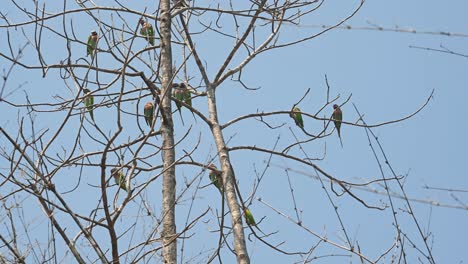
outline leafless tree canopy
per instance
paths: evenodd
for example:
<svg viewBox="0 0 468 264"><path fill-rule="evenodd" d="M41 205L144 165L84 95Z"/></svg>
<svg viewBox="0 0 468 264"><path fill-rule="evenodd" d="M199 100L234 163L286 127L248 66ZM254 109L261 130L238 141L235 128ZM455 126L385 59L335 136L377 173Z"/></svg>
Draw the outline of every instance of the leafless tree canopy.
<svg viewBox="0 0 468 264"><path fill-rule="evenodd" d="M1 201L0 262L15 263L131 263L136 262L159 263L249 263L252 249L259 246L274 255L288 256L289 262L308 263L317 258L342 258L342 262L383 263L410 263L417 259L424 263L435 263L431 246L432 237L411 208L416 201L406 195L403 175L396 174L373 128L409 119L423 109L430 101L432 93L415 105L412 113L377 123L368 123L350 95L335 94L328 75L321 84L327 96L314 109L300 108L311 95L307 86L301 87L302 96L273 111L265 111L261 101L256 107L258 111L245 113L243 100L237 96L239 112L226 113L224 104L233 99L224 97L220 93L234 90L255 94L262 82L252 84L244 81L243 74L263 70L247 66L259 56L269 56L277 49L291 49L343 25L360 10L365 1L357 1L351 11L337 13L334 24L324 27L300 27L301 23L321 10L324 1L262 0L238 1L155 1L150 7L131 1L21 1L9 0L2 3L7 9L1 12L1 33L0 60L4 71L0 95L0 108L8 110L0 125L0 197ZM335 103L345 112L341 127L357 127L367 136L373 159L368 161L381 172L371 180L350 180L342 175L335 175L320 162L328 159L326 143L336 145L337 132L332 114ZM368 214L378 214L391 222L394 236L383 244L378 252L370 252L354 237L339 209L342 199ZM313 192L321 193L321 203L334 211L330 234L323 227L325 223L310 224L303 221L303 210L297 206L297 201L306 199L295 192L295 176L320 184ZM281 197L291 201L288 209L275 206L275 202L262 197L265 184L278 179L267 175L272 171L280 172L285 180ZM249 134L251 130L279 135L263 144L236 138L237 134ZM250 175L238 176L239 168L252 165L234 162L233 156L251 156L256 166L249 169ZM303 243L287 243L294 238L281 230L283 226L292 224ZM293 107L299 107L305 126L295 126ZM24 79L20 86L12 86L13 79L35 75L34 83ZM244 217L247 208L253 213L257 224L247 224ZM89 45L88 38L93 29L97 34L96 47ZM145 118L144 106L154 106L150 122ZM399 225L402 218L411 220L411 227ZM153 27L154 37L141 29ZM377 198L369 199L365 192L374 193ZM263 216L254 208L262 208Z"/></svg>

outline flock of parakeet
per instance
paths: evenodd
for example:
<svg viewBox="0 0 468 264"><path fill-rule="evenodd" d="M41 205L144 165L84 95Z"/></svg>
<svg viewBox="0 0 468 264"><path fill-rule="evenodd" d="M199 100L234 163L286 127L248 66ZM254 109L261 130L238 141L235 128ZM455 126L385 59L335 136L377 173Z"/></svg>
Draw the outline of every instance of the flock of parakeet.
<svg viewBox="0 0 468 264"><path fill-rule="evenodd" d="M173 91L173 97L177 99L176 104L179 112L181 112L182 102L192 107L192 96L190 91L184 83L175 83L172 85ZM214 164L211 164L207 166L210 170L209 177L212 183L219 191L222 196L223 194L223 186L222 172L218 170ZM154 46L155 35L153 27L150 23L145 21L144 19L140 19L139 22L141 26L140 33L148 41L150 45ZM332 119L337 130L341 145L342 145L341 136L340 132L342 119L342 112L339 106L334 103L333 110ZM119 187L125 191L127 191L126 178L122 171L116 168L111 169L111 174ZM93 57L97 48L98 38L97 32L93 30L88 38L87 45L87 56L91 55ZM94 98L89 89L83 89L84 95L84 103L93 121L94 119L93 111L94 105ZM154 104L151 102L147 102L144 106L144 115L146 123L149 127L152 127L155 108ZM298 107L294 107L290 114L296 125L302 129L304 128L304 123L301 111ZM256 223L250 210L246 207L243 208L246 223L250 226L256 226Z"/></svg>
<svg viewBox="0 0 468 264"><path fill-rule="evenodd" d="M155 33L152 25L148 22L141 18L139 21L140 26L141 24L140 35L141 35L148 41L151 46L154 46L155 37ZM97 31L93 30L88 38L87 43L87 56L91 55L91 57L93 57L95 53L96 50L99 37Z"/></svg>
<svg viewBox="0 0 468 264"><path fill-rule="evenodd" d="M181 102L183 102L188 105L191 106L192 106L192 96L190 91L185 84L186 83L179 83L181 84L174 83L172 86L173 90L173 94L174 98L180 101L180 102L178 102L176 100L176 105L179 111L181 111L182 104L180 103Z"/></svg>
<svg viewBox="0 0 468 264"><path fill-rule="evenodd" d="M224 189L223 179L222 176L222 172L218 170L216 166L212 163L207 166L210 171L209 173L209 177L211 181L211 182L219 191L221 195L223 195ZM244 212L244 216L247 224L251 226L256 226L256 223L252 214L250 210L246 207L245 206L243 210ZM258 227L257 228L261 231Z"/></svg>
<svg viewBox="0 0 468 264"><path fill-rule="evenodd" d="M192 106L192 96L190 91L187 87L185 83L182 83L178 84L173 82L172 86L173 90L173 97L178 100L176 103L179 113L181 110L182 105L181 102L185 102L187 105ZM155 107L153 103L151 102L147 102L144 107L144 115L146 123L149 127L151 127L153 122L153 118L155 111Z"/></svg>
<svg viewBox="0 0 468 264"><path fill-rule="evenodd" d="M333 121L339 137L341 146L343 146L341 136L341 125L343 116L341 108L336 104L334 104L333 107L334 110L332 114L331 118ZM290 113L290 117L294 120L296 125L302 129L304 128L304 122L302 116L301 110L296 106L295 106Z"/></svg>
<svg viewBox="0 0 468 264"><path fill-rule="evenodd" d="M190 91L187 87L185 83L179 83L181 84L173 83L173 95L176 100L177 98L176 104L179 111L181 111L182 106L181 101L192 107L192 96ZM141 26L140 33L148 41L150 45L154 46L155 34L153 26L142 18L138 21ZM97 32L93 30L88 38L87 45L87 56L91 55L92 58L96 51L99 36ZM94 105L94 98L90 91L86 88L82 90L84 91L84 96L83 100L87 109L91 117L94 121L93 109ZM147 102L144 107L144 114L145 120L147 125L151 127L154 114L154 104L151 102Z"/></svg>
<svg viewBox="0 0 468 264"><path fill-rule="evenodd" d="M181 111L182 106L180 102L183 102L192 107L191 93L185 83L173 84L174 92L173 96L177 99L176 104L179 111ZM148 42L153 47L155 43L155 33L152 25L142 18L138 21L141 26L140 33ZM87 56L91 55L92 58L95 55L99 38L98 33L94 30L93 30L87 40ZM83 91L84 95L83 100L84 104L92 119L94 122L94 116L93 112L94 106L94 97L89 89L85 88ZM153 123L153 119L155 111L155 105L151 102L147 102L144 106L144 117L147 125L151 127ZM114 177L115 181L123 190L127 191L125 176L122 171L114 168L111 171L112 176Z"/></svg>

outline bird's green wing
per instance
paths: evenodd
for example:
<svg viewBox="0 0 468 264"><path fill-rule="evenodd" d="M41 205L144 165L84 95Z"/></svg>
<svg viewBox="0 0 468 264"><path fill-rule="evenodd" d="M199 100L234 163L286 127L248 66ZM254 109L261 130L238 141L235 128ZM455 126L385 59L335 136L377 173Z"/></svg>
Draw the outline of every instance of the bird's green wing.
<svg viewBox="0 0 468 264"><path fill-rule="evenodd" d="M178 90L174 90L174 98L180 101L183 101L184 97L183 99L183 94L179 91ZM176 105L179 111L181 110L182 104L180 102L176 101Z"/></svg>
<svg viewBox="0 0 468 264"><path fill-rule="evenodd" d="M94 52L97 46L97 43L93 38L91 34L88 38L87 47L87 55L89 55L93 56L94 54Z"/></svg>
<svg viewBox="0 0 468 264"><path fill-rule="evenodd" d="M88 110L91 111L93 109L94 101L94 96L92 95L87 95L85 100L85 104Z"/></svg>
<svg viewBox="0 0 468 264"><path fill-rule="evenodd" d="M297 121L299 126L302 128L304 127L304 125L302 115L299 111L298 113L295 113L295 117Z"/></svg>
<svg viewBox="0 0 468 264"><path fill-rule="evenodd" d="M155 35L153 27L150 23L149 25L148 32L149 39L148 40L151 45L154 46L154 37Z"/></svg>
<svg viewBox="0 0 468 264"><path fill-rule="evenodd" d="M120 188L126 191L127 191L126 182L126 180L124 175L121 171L119 174L119 180L118 184Z"/></svg>
<svg viewBox="0 0 468 264"><path fill-rule="evenodd" d="M339 136L341 146L343 147L343 145L341 137L341 130L342 118L343 118L341 109L339 107L337 108L336 108L332 114L332 118L334 122L335 127L338 133L338 138Z"/></svg>
<svg viewBox="0 0 468 264"><path fill-rule="evenodd" d="M92 38L91 34L88 38L87 43L87 56L89 55L93 55L93 50L94 50L93 46L94 46L92 42L95 42L92 39Z"/></svg>
<svg viewBox="0 0 468 264"><path fill-rule="evenodd" d="M336 128L338 132L339 135L340 133L341 125L341 121L335 120L334 123Z"/></svg>
<svg viewBox="0 0 468 264"><path fill-rule="evenodd" d="M248 208L245 208L244 212L245 214L246 223L249 225L251 225L255 226L256 224L254 218L252 214Z"/></svg>
<svg viewBox="0 0 468 264"><path fill-rule="evenodd" d="M209 173L209 177L211 181L219 191L221 194L222 192L222 188L220 179L220 175L218 175L218 173L212 171L212 172Z"/></svg>
<svg viewBox="0 0 468 264"><path fill-rule="evenodd" d="M145 23L146 27L145 26L140 29L140 34L146 37L147 41L152 45L154 45L154 34L155 36L154 30L151 24L147 23Z"/></svg>
<svg viewBox="0 0 468 264"><path fill-rule="evenodd" d="M155 35L153 27L150 23L148 29L148 34L150 37L154 37Z"/></svg>
<svg viewBox="0 0 468 264"><path fill-rule="evenodd" d="M192 106L192 102L191 93L188 89L185 94L184 92L185 98L184 100L187 105Z"/></svg>
<svg viewBox="0 0 468 264"><path fill-rule="evenodd" d="M92 119L93 121L94 119L93 110L94 100L94 96L92 95L87 95L85 99L85 105L88 111L89 112Z"/></svg>
<svg viewBox="0 0 468 264"><path fill-rule="evenodd" d="M144 114L146 122L148 126L151 126L153 118L154 111L154 107L153 107L146 109L145 107L144 112Z"/></svg>
<svg viewBox="0 0 468 264"><path fill-rule="evenodd" d="M126 181L125 177L121 177L119 187L126 191L127 191L126 182Z"/></svg>
<svg viewBox="0 0 468 264"><path fill-rule="evenodd" d="M294 120L297 126L301 127L302 129L304 126L303 120L302 116L301 111L298 107L294 107L293 110L293 114L292 112L291 116Z"/></svg>
<svg viewBox="0 0 468 264"><path fill-rule="evenodd" d="M177 95L177 96L180 101L184 101L185 97L185 93L181 92L180 90Z"/></svg>
<svg viewBox="0 0 468 264"><path fill-rule="evenodd" d="M332 115L332 117L334 121L335 126L338 131L338 134L340 134L340 131L342 119L342 113L343 112L339 111L340 112L334 111Z"/></svg>
<svg viewBox="0 0 468 264"><path fill-rule="evenodd" d="M147 35L147 31L143 26L140 30L140 35L145 36Z"/></svg>

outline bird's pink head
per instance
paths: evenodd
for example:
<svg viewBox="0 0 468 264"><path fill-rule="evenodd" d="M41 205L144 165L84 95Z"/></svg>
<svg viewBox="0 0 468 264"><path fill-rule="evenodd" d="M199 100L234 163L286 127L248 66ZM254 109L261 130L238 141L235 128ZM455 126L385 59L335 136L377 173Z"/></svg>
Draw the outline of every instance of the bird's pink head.
<svg viewBox="0 0 468 264"><path fill-rule="evenodd" d="M150 102L147 102L144 107L146 109L151 109L153 106L154 105Z"/></svg>
<svg viewBox="0 0 468 264"><path fill-rule="evenodd" d="M142 25L144 25L145 21L143 18L140 18L139 23Z"/></svg>
<svg viewBox="0 0 468 264"><path fill-rule="evenodd" d="M339 106L336 104L334 104L333 107L333 109L337 109Z"/></svg>
<svg viewBox="0 0 468 264"><path fill-rule="evenodd" d="M97 36L97 33L94 29L92 32L91 30L91 35L96 36Z"/></svg>
<svg viewBox="0 0 468 264"><path fill-rule="evenodd" d="M212 170L217 171L217 167L213 164L211 162L208 166L209 169Z"/></svg>

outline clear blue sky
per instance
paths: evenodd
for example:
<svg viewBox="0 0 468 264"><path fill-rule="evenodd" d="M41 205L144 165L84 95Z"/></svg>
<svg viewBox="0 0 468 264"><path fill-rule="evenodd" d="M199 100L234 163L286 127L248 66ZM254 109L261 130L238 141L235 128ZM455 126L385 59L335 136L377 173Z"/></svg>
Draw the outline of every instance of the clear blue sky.
<svg viewBox="0 0 468 264"><path fill-rule="evenodd" d="M242 73L243 81L250 87L262 87L256 91L244 90L239 83L228 81L218 88L217 95L221 124L242 115L259 111L289 110L309 87L311 92L299 106L304 112L315 113L324 103L326 92L324 74L328 76L331 98L340 95L340 104L352 93L351 101L343 107L344 119L354 123L358 117L350 103L355 103L370 125L403 117L419 108L434 89L434 97L423 111L406 121L373 129L382 144L396 174L405 175L404 186L408 197L460 206L448 191L426 190L424 186L468 190L466 162L468 155L468 126L462 121L468 112L464 105L468 95L468 58L413 48L409 46L437 48L441 45L455 52L468 54L468 37L449 37L438 34L422 34L336 29L304 43L264 53L255 58ZM295 215L285 168L290 168L289 174L304 226L340 244L345 244L344 237L332 206L311 168L275 156L255 195L294 219ZM460 0L443 3L439 1L400 1L367 1L359 12L346 24L355 27L369 27L368 21L386 28L410 28L419 31L462 33L468 35L468 2ZM337 178L353 182L360 182L381 178L379 168L370 150L365 132L362 128L344 125L342 131L344 149L335 135L303 145L310 158L322 157L326 145L326 158L315 163ZM429 240L436 263L458 263L467 261L468 211L412 202L414 212L424 232L428 229L432 232ZM352 241L358 241L364 254L374 259L391 246L395 238L391 212L367 209L347 195L332 196ZM210 186L197 190L193 187L183 194L177 209L177 229L184 227L193 194L195 198L189 221L209 208L210 212L188 234L194 237L185 241L184 262L202 263L218 243L218 235L215 214L221 210L218 192ZM72 100L76 94L75 84L67 80L70 90L60 78L56 69L50 69L45 79L41 72L15 67L3 93L4 99L17 104L26 104L25 92L33 103L61 101L56 95ZM279 150L294 141L291 130L301 139L307 138L286 114L265 119L273 125L286 125L273 131L255 120L246 120L225 129L225 140L232 138L228 146L252 145L271 149L280 135ZM260 226L264 232L279 232L267 239L272 244L286 243L280 247L287 251L306 251L319 240L254 199L251 208L257 220L265 217ZM77 191L63 196L80 213L88 216L99 200L99 190L90 186L99 184L99 168L85 168L80 178L80 169L66 167L54 177L60 193L78 186ZM199 120L194 122L191 113L185 110L183 127L177 112L174 116L176 125L176 140L181 139L192 124L192 134L176 148L178 158L195 146L201 132L201 144L192 156L202 164L215 155L216 148L206 125ZM358 2L326 1L320 9L303 21L304 27L284 26L281 39L297 38L319 30L316 25L331 25L350 13ZM251 194L256 174L264 169L268 155L236 150L231 157L244 199ZM198 51L208 66L208 74L212 80L232 44L231 40L209 32L194 37ZM272 250L256 239L248 243L252 263L291 263L302 260L299 256L286 256ZM23 208L30 212L31 234L44 247L47 221L41 214L36 199L24 200ZM46 63L55 64L66 57L66 43L45 30L42 50ZM327 244L321 244L312 255L320 257L313 263L359 263L358 258ZM0 125L13 135L18 128L18 119L25 115L26 109L0 102ZM50 139L66 113L36 113L36 130L41 131L50 128L44 139ZM423 249L420 236L402 201L396 200L399 222L405 233ZM182 190L187 182L197 177L196 184L206 185L210 182L205 172L199 180L200 169L181 165L177 170L178 190ZM68 139L76 136L79 120L78 114L64 127L64 133L51 147L49 153L62 153L61 146L70 147ZM115 130L115 108L101 107L94 112L106 136ZM87 15L72 15L76 37L84 41L96 26ZM124 234L120 241L122 251L153 226L150 220L140 219L132 241L131 232ZM144 193L156 214L160 215L161 179L157 179ZM141 134L134 116L122 115L126 125L118 143L124 142ZM365 201L375 205L389 204L387 197L366 192L356 191ZM13 23L27 19L9 4L1 9ZM155 10L153 0L128 4L133 9L150 13ZM187 66L192 86L198 86L200 77L192 59ZM133 221L138 213L140 200L126 208L122 217ZM83 135L83 148L76 153L86 153L102 148ZM26 41L19 29L10 31L14 50ZM28 46L21 61L38 66L34 50ZM319 132L323 123L305 117L305 130ZM72 43L73 60L85 56L85 45ZM100 65L115 68L121 67L107 55L99 55ZM196 98L192 104L207 115L206 98ZM10 54L5 42L6 30L1 28L0 52ZM421 255L408 247L408 263L417 263ZM124 89L129 92L142 85L141 80L131 79ZM61 18L47 21L48 26L63 32ZM235 257L224 246L222 255L226 263L234 263ZM101 229L95 234L98 240L108 243L108 233ZM467 192L452 194L468 206ZM122 85L120 80L108 89L109 93L119 92ZM135 179L138 183L156 174L144 172ZM180 49L174 48L176 67L182 62ZM34 27L25 27L27 38L34 39ZM147 45L141 38L134 43L135 51ZM46 2L51 13L57 12L62 7ZM137 107L134 101L123 106L131 113ZM1 68L7 70L11 63L0 57ZM121 14L131 22L138 20L138 15ZM110 12L100 12L103 21L110 22ZM72 238L78 230L70 223L68 231ZM297 146L289 153L305 157ZM8 173L8 166L0 159L2 173ZM98 5L115 6L113 1L100 1ZM10 185L0 187L2 194L11 191ZM129 224L120 221L120 235ZM64 224L71 219L57 214ZM5 139L0 135L0 147L6 146ZM117 29L123 23L114 15ZM231 67L242 60L241 56L235 58ZM321 116L332 114L329 106ZM140 118L141 128L147 133L147 128ZM101 80L110 81L110 77L102 74ZM141 155L150 153L150 148L144 148ZM83 245L82 254L92 251ZM390 171L385 167L385 177L391 177ZM117 157L111 156L110 161L117 163ZM397 185L393 183L391 188L397 192ZM92 162L99 162L99 157L93 157ZM160 138L151 142L160 145ZM388 257L381 263L391 263ZM330 254L339 256L319 258ZM159 154L153 161L158 164ZM86 127L95 132L88 123ZM70 3L70 9L77 7Z"/></svg>

